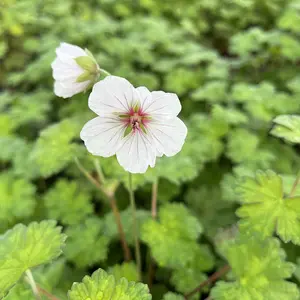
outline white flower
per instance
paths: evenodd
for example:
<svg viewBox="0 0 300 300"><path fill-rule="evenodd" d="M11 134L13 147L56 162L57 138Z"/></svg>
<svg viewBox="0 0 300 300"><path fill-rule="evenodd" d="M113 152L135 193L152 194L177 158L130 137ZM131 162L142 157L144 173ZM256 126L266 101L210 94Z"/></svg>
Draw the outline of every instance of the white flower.
<svg viewBox="0 0 300 300"><path fill-rule="evenodd" d="M146 87L142 87L134 88L126 79L115 76L108 76L103 80L95 84L89 98L89 107L99 116L86 123L82 130L80 135L90 153L104 157L108 157L116 154L119 163L126 170L132 173L143 173L147 171L148 166L154 167L157 156L172 156L178 153L181 149L184 143L187 133L187 129L185 125L177 116L181 109L181 104L176 94L159 91L150 92Z"/></svg>
<svg viewBox="0 0 300 300"><path fill-rule="evenodd" d="M53 72L53 76L55 80L54 87L54 93L58 96L65 98L67 98L86 90L90 85L94 83L97 78L99 74L99 67L96 62L91 53L87 49L85 50L77 46L66 43L61 43L59 47L56 50L56 54L57 56L51 65Z"/></svg>

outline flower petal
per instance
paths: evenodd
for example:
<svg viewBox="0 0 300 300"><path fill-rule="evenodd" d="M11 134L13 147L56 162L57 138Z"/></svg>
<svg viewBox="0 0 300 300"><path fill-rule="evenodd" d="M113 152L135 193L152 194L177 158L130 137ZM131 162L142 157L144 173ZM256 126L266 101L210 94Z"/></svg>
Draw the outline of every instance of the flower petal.
<svg viewBox="0 0 300 300"><path fill-rule="evenodd" d="M108 157L114 155L120 146L124 133L125 127L118 119L101 117L96 117L86 123L81 131L80 136L88 150L88 151L94 155L100 155L98 156Z"/></svg>
<svg viewBox="0 0 300 300"><path fill-rule="evenodd" d="M151 93L151 97L147 97L147 99L143 101L142 111L156 118L169 118L167 119L173 118L177 116L181 110L181 105L177 95L173 93L167 93L160 91L155 91Z"/></svg>
<svg viewBox="0 0 300 300"><path fill-rule="evenodd" d="M136 90L139 96L139 103L141 108L146 107L153 101L152 99L152 95L151 93L146 87L142 86L137 88L136 89Z"/></svg>
<svg viewBox="0 0 300 300"><path fill-rule="evenodd" d="M165 119L157 120L153 120L147 125L147 129L148 133L151 137L155 145L157 153L157 157L164 153L167 156L172 156L176 154L181 150L185 140L187 133L187 126L177 117L169 120Z"/></svg>
<svg viewBox="0 0 300 300"><path fill-rule="evenodd" d="M116 153L119 164L127 171L134 173L145 173L148 167L149 166L154 167L156 158L155 151L148 137L141 131L137 131L134 133L132 133L125 137L122 145Z"/></svg>
<svg viewBox="0 0 300 300"><path fill-rule="evenodd" d="M86 56L87 54L83 49L78 46L63 42L62 42L58 48L56 50L59 57L59 53L62 54L67 55L73 57Z"/></svg>
<svg viewBox="0 0 300 300"><path fill-rule="evenodd" d="M138 100L138 95L133 86L125 79L120 77L114 76L107 76L105 79L95 84L93 88L92 92L89 97L89 105L90 109L100 116L106 116L109 114L117 115L118 114L127 113L132 105L133 102Z"/></svg>
<svg viewBox="0 0 300 300"><path fill-rule="evenodd" d="M63 62L57 57L56 58L51 65L51 66L53 70L53 76L55 80L62 80L72 78L74 78L74 83L76 80L84 71L81 67L76 64L72 65L67 64Z"/></svg>
<svg viewBox="0 0 300 300"><path fill-rule="evenodd" d="M88 86L90 82L91 81L87 81L78 83L72 83L66 84L66 82L64 81L55 81L54 86L54 94L60 97L67 98L72 97L72 96L85 90Z"/></svg>

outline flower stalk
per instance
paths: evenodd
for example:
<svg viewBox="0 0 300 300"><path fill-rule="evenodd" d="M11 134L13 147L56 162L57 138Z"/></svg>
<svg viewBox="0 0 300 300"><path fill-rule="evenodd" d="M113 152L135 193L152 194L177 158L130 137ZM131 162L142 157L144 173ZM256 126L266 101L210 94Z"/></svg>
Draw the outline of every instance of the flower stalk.
<svg viewBox="0 0 300 300"><path fill-rule="evenodd" d="M157 205L158 187L158 178L153 182L152 187L151 206L151 215L154 220L157 218ZM152 288L153 280L155 273L155 264L154 260L151 255L150 248L149 250L149 259L148 278L148 285L150 289Z"/></svg>
<svg viewBox="0 0 300 300"><path fill-rule="evenodd" d="M129 173L129 189L130 203L132 212L133 224L133 231L135 242L135 253L137 266L137 270L139 281L141 281L141 256L139 238L139 234L137 220L136 209L135 200L132 182L132 175L133 174Z"/></svg>
<svg viewBox="0 0 300 300"><path fill-rule="evenodd" d="M112 74L110 73L106 70L101 68L100 71L100 73L106 75L106 76L110 76Z"/></svg>
<svg viewBox="0 0 300 300"><path fill-rule="evenodd" d="M156 219L157 215L157 202L158 186L158 179L156 179L152 185L152 193L151 210L151 214L153 219Z"/></svg>
<svg viewBox="0 0 300 300"><path fill-rule="evenodd" d="M85 177L99 190L108 198L115 220L119 234L121 244L123 249L125 261L130 261L131 259L131 253L128 245L126 239L123 227L119 210L117 204L114 193L110 191L107 191L103 186L103 184L101 184L84 168L77 158L74 158L75 162L78 168ZM105 181L105 178L100 165L98 161L95 160L94 162L97 173L102 183L106 182Z"/></svg>

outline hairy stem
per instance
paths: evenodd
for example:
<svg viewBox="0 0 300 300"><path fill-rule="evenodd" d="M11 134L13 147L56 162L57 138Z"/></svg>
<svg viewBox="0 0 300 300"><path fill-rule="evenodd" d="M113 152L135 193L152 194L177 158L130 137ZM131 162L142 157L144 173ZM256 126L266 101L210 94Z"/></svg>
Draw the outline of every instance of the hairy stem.
<svg viewBox="0 0 300 300"><path fill-rule="evenodd" d="M157 179L153 182L152 187L151 208L151 214L153 219L156 219L157 215L157 204L158 186L158 179ZM149 257L150 263L149 261L148 276L148 285L151 290L151 288L153 283L153 279L155 275L155 263L152 257L151 256L150 249L149 252Z"/></svg>
<svg viewBox="0 0 300 300"><path fill-rule="evenodd" d="M207 280L203 281L200 285L190 292L184 295L184 298L187 299L188 299L196 293L200 291L201 291L202 288L208 285L213 283L230 270L230 266L229 265L225 265L225 266L221 268L221 269L210 276Z"/></svg>
<svg viewBox="0 0 300 300"><path fill-rule="evenodd" d="M29 269L25 271L27 281L29 284L31 288L36 299L39 300L41 299L38 288L31 271Z"/></svg>
<svg viewBox="0 0 300 300"><path fill-rule="evenodd" d="M131 253L125 237L125 235L121 220L120 214L115 197L115 196L110 193L107 193L106 191L100 183L84 168L77 158L75 158L75 162L78 168L85 177L99 190L109 199L109 202L114 215L115 220L119 234L120 239L124 254L125 261L129 261L131 258ZM106 180L101 170L100 164L98 162L98 166L96 168L99 177L103 177L99 179L104 181ZM96 163L94 161L95 165L96 167Z"/></svg>
<svg viewBox="0 0 300 300"><path fill-rule="evenodd" d="M49 300L61 300L44 289L37 285L38 290L40 293L41 294L45 295Z"/></svg>
<svg viewBox="0 0 300 300"><path fill-rule="evenodd" d="M126 240L125 234L122 226L120 214L119 209L118 209L116 200L114 196L110 196L109 198L111 207L113 212L118 229L120 237L120 239L124 253L124 256L126 261L130 261L131 259L131 253L127 243Z"/></svg>
<svg viewBox="0 0 300 300"><path fill-rule="evenodd" d="M132 176L130 172L129 175L129 186L130 202L132 211L133 225L133 231L135 242L135 253L137 266L137 270L139 278L139 281L141 281L141 255L140 251L139 234L137 221L136 210L135 200L134 195L132 181Z"/></svg>
<svg viewBox="0 0 300 300"><path fill-rule="evenodd" d="M293 197L296 191L296 189L298 185L300 182L300 170L297 175L296 180L295 180L290 193L289 196L289 197Z"/></svg>
<svg viewBox="0 0 300 300"><path fill-rule="evenodd" d="M158 186L158 179L156 179L152 185L152 193L151 210L151 214L153 219L156 219L157 215L157 202Z"/></svg>

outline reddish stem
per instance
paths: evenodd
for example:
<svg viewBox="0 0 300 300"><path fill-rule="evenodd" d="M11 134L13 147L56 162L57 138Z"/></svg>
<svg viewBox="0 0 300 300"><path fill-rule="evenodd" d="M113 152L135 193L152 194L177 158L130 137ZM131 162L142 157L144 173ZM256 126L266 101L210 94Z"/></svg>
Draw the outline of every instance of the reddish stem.
<svg viewBox="0 0 300 300"><path fill-rule="evenodd" d="M200 285L190 292L184 295L184 298L187 299L192 296L196 293L200 291L201 291L202 288L208 285L213 283L218 279L225 274L230 270L230 266L229 265L225 265L225 266L221 268L221 269L210 276L207 280L203 281Z"/></svg>

